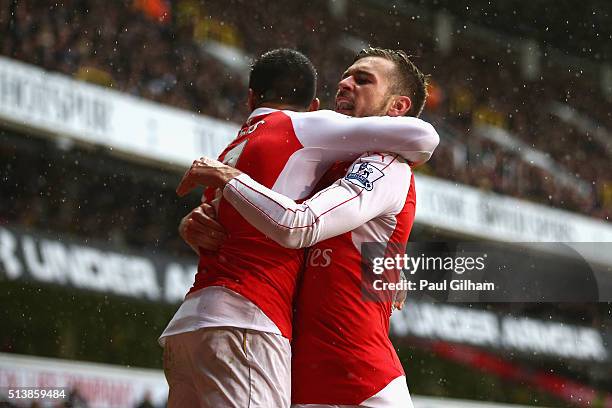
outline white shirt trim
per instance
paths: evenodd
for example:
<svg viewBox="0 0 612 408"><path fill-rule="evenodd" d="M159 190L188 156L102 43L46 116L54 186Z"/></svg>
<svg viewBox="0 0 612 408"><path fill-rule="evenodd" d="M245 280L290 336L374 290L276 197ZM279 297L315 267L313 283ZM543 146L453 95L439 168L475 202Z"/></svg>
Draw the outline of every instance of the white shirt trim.
<svg viewBox="0 0 612 408"><path fill-rule="evenodd" d="M207 327L234 327L255 330L280 335L280 331L271 319L258 307L243 296L229 289L219 286L206 287L188 295L179 308L158 340L159 344L164 347L166 337Z"/></svg>

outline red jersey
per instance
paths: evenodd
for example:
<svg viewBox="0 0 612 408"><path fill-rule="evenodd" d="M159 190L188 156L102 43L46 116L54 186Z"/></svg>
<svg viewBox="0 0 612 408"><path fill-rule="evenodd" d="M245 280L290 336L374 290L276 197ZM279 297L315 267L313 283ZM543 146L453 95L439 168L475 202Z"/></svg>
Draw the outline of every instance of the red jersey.
<svg viewBox="0 0 612 408"><path fill-rule="evenodd" d="M237 137L218 158L248 174L260 184L295 200L303 199L311 194L317 182L329 167L338 160L352 160L361 152L375 148L396 151L416 164L429 159L439 139L437 134L431 125L416 118L404 117L397 118L383 117L352 118L330 111L298 112L257 109L242 127ZM208 286L222 286L240 294L260 308L274 323L285 337L291 338L292 303L298 274L302 266L304 255L302 250L281 247L252 226L230 205L222 198L218 203L218 219L228 232L228 238L215 256L202 255L194 283L190 293Z"/></svg>

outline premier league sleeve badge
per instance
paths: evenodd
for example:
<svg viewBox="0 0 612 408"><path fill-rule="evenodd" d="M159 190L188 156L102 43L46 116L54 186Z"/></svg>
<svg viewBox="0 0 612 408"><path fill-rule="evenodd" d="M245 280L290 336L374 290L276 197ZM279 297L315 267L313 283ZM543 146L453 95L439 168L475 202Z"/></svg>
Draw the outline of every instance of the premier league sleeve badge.
<svg viewBox="0 0 612 408"><path fill-rule="evenodd" d="M383 172L371 164L363 162L361 163L355 163L349 173L345 176L345 180L351 183L363 188L368 191L372 191L374 182L375 182L384 176Z"/></svg>

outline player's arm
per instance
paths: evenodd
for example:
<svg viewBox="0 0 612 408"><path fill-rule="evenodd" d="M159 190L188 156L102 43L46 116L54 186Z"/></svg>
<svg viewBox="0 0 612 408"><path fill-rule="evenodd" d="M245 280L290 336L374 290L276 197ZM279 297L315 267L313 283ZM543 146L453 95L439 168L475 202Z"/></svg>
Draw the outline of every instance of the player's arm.
<svg viewBox="0 0 612 408"><path fill-rule="evenodd" d="M410 185L411 169L398 155L378 155L359 158L353 165L346 176L308 200L300 204L257 183L246 174L242 174L230 180L223 190L224 197L251 225L282 246L293 248L309 247L323 240L351 231L381 214L396 213L402 208Z"/></svg>
<svg viewBox="0 0 612 408"><path fill-rule="evenodd" d="M304 147L323 148L332 151L346 153L344 157L340 156L337 160L345 160L367 151L390 152L398 153L413 165L421 164L429 160L439 142L439 136L431 124L415 117L396 117L382 116L355 118L344 115L328 110L310 112L302 112L284 111L291 119L296 135Z"/></svg>

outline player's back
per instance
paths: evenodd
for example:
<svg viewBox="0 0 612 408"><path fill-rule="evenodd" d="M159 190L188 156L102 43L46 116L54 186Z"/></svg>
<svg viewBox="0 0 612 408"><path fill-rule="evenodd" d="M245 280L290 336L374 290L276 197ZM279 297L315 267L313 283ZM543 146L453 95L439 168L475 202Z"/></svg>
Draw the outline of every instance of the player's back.
<svg viewBox="0 0 612 408"><path fill-rule="evenodd" d="M283 335L290 338L291 332L291 304L295 290L296 281L303 262L304 251L284 248L266 237L254 228L230 205L223 199L216 198L218 219L227 231L228 237L216 255L201 255L195 282L190 292L209 286L223 286L241 294L260 308L277 326ZM252 116L242 127L237 138L218 156L220 160L246 173L267 187L272 188L279 178L283 179L287 177L283 172L289 158L303 147L295 135L290 118L281 111L271 111L262 115Z"/></svg>

